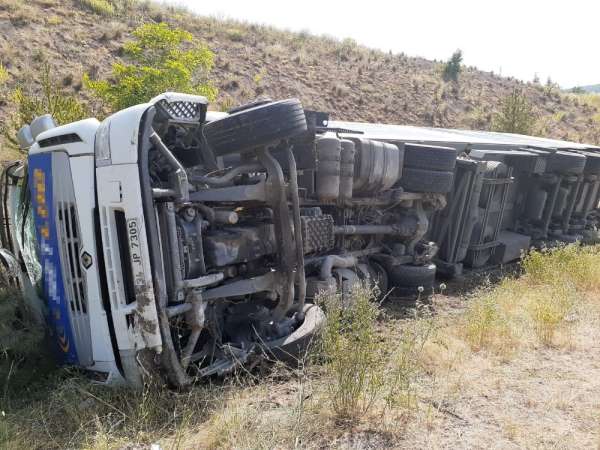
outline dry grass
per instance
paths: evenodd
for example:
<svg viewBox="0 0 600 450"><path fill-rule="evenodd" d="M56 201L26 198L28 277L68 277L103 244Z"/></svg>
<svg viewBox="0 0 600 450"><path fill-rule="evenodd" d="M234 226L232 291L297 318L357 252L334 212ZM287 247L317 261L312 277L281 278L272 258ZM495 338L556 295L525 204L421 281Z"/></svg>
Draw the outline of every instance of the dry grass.
<svg viewBox="0 0 600 450"><path fill-rule="evenodd" d="M301 360L297 368L278 366L251 373L243 371L225 379L226 384L197 386L180 394L152 384L141 392L108 389L93 385L69 372L60 372L24 391L12 392L0 424L0 444L8 448L113 448L160 443L163 448L288 448L389 447L410 448L468 447L589 448L599 444L600 394L600 247L568 246L531 254L522 261L524 275L484 287L460 301L438 294L430 306L419 306L407 316L396 317L397 308L383 307L373 301L374 294L367 286L356 286L352 306L343 310L336 295L321 300L327 305L329 322L321 345Z"/></svg>
<svg viewBox="0 0 600 450"><path fill-rule="evenodd" d="M23 393L22 400L3 405L5 415L0 422L0 444L8 448L114 448L158 442L165 448L288 448L388 447L411 448L468 447L589 448L599 444L600 393L600 247L569 246L532 254L523 260L524 275L478 289L457 305L456 300L438 294L431 306L419 306L407 317L395 318L396 309L378 306L369 287L357 286L351 308L339 308L339 297L331 296L321 300L327 304L329 321L322 344L302 360L297 368L276 366L259 373L241 372L226 380L228 384L197 386L182 394L151 385L141 393L97 387L69 373L61 373Z"/></svg>

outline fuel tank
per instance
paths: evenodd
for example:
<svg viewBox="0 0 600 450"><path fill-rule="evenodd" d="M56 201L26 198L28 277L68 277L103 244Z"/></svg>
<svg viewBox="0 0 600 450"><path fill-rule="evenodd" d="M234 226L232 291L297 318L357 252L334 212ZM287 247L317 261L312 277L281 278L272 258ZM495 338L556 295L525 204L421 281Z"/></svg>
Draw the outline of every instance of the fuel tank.
<svg viewBox="0 0 600 450"><path fill-rule="evenodd" d="M368 195L387 190L391 188L401 177L404 156L404 152L396 145L390 143L361 138L351 138L355 145L354 172L353 195Z"/></svg>

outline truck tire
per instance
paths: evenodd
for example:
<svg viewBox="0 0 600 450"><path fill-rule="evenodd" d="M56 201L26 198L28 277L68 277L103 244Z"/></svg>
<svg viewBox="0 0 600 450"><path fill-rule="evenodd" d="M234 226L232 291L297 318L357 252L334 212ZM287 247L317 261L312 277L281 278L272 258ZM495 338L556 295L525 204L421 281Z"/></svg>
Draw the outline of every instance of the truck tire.
<svg viewBox="0 0 600 450"><path fill-rule="evenodd" d="M239 111L221 119L210 122L203 126L202 132L206 141L216 156L221 156L229 154L248 152L298 135L306 131L307 127L304 111L299 99L288 99L280 101L263 104Z"/></svg>
<svg viewBox="0 0 600 450"><path fill-rule="evenodd" d="M424 169L434 171L453 171L456 165L457 151L456 149L449 147L434 146L414 144L405 144L404 167Z"/></svg>
<svg viewBox="0 0 600 450"><path fill-rule="evenodd" d="M251 102L234 107L228 110L227 113L231 115L232 114L247 110L252 108L273 102L273 100L269 98L260 98Z"/></svg>
<svg viewBox="0 0 600 450"><path fill-rule="evenodd" d="M430 289L434 284L435 280L436 268L436 264L430 264L422 266L418 266L407 264L392 266L389 271L390 277L390 284L399 287L417 287L421 286L426 289Z"/></svg>
<svg viewBox="0 0 600 450"><path fill-rule="evenodd" d="M419 169L410 167L404 167L403 173L399 183L406 191L413 192L418 192L422 193L426 192L433 193L447 193L452 189L454 177L454 173L450 171L439 171Z"/></svg>
<svg viewBox="0 0 600 450"><path fill-rule="evenodd" d="M579 174L583 173L586 163L586 158L584 155L576 153L564 151L556 151L549 156L547 160L546 172L562 173L569 174Z"/></svg>
<svg viewBox="0 0 600 450"><path fill-rule="evenodd" d="M400 298L411 301L414 301L418 299L427 299L434 294L433 287L424 288L422 292L419 292L418 287L415 286L411 287L396 287L392 290L390 295L393 297Z"/></svg>

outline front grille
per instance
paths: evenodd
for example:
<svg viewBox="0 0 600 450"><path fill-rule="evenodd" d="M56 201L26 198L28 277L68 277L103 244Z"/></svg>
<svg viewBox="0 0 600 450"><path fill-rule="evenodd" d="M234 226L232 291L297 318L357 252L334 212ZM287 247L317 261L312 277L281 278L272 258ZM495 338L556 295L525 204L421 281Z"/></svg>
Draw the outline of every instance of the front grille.
<svg viewBox="0 0 600 450"><path fill-rule="evenodd" d="M68 298L70 321L80 364L85 366L92 364L91 334L85 274L80 263L80 255L82 251L81 236L72 179L69 164L67 157L61 158L62 154L56 154L53 166L54 200L56 215L56 228L60 249L60 256L65 292Z"/></svg>
<svg viewBox="0 0 600 450"><path fill-rule="evenodd" d="M76 211L74 204L63 202L59 202L57 211L59 226L59 231L62 236L63 250L67 256L66 260L67 264L64 275L66 279L66 283L70 286L74 295L70 300L70 307L72 312L79 314L87 314L87 301L85 293L84 279L79 261L79 257L81 246L78 230Z"/></svg>
<svg viewBox="0 0 600 450"><path fill-rule="evenodd" d="M203 110L205 106L201 103L186 101L175 101L169 102L165 100L159 101L159 106L163 108L169 115L173 119L192 121L199 121L203 120Z"/></svg>

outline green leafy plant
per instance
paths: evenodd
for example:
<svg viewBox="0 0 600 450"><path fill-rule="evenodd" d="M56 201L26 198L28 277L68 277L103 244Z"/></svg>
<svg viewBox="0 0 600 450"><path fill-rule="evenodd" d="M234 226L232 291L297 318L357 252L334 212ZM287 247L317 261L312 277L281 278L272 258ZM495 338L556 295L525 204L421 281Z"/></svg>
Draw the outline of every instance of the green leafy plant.
<svg viewBox="0 0 600 450"><path fill-rule="evenodd" d="M350 305L345 305L340 294L330 294L323 299L327 310L327 325L322 339L323 353L326 360L326 370L332 381L329 385L328 396L333 410L338 417L353 420L366 413L383 393L384 387L384 372L385 362L376 329L376 320L379 313L378 303L374 302L375 295L371 288L362 284L357 284L352 288Z"/></svg>
<svg viewBox="0 0 600 450"><path fill-rule="evenodd" d="M492 122L492 129L495 131L524 134L531 134L536 121L532 106L523 92L515 88L511 94L504 98L499 112L494 115Z"/></svg>
<svg viewBox="0 0 600 450"><path fill-rule="evenodd" d="M133 32L134 40L124 45L124 56L130 63L113 63L111 76L104 80L93 80L85 73L84 78L84 85L103 101L113 110L119 110L137 104L146 102L153 97L163 92L174 91L203 95L212 100L216 97L217 89L209 82L208 75L214 64L214 55L210 49L193 39L191 33L178 28L171 28L167 23L143 24Z"/></svg>
<svg viewBox="0 0 600 450"><path fill-rule="evenodd" d="M445 81L457 81L460 73L462 69L461 65L463 60L462 51L458 48L452 55L448 61L444 64L443 69L442 76Z"/></svg>

